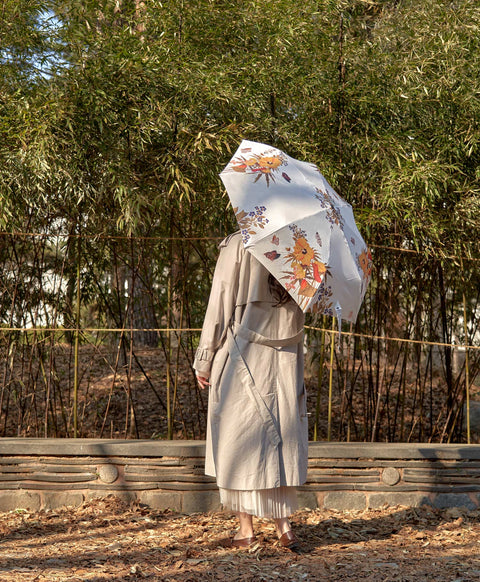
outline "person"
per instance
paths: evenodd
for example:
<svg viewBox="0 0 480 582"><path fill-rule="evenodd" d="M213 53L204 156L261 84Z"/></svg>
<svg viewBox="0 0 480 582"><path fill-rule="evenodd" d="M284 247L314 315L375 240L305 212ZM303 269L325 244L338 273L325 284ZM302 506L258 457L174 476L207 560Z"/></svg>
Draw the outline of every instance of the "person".
<svg viewBox="0 0 480 582"><path fill-rule="evenodd" d="M201 389L209 387L206 445L205 474L216 477L222 506L237 513L240 527L230 542L235 547L248 546L255 542L252 516L274 518L280 545L291 548L298 543L288 518L297 508L296 487L306 481L308 450L308 432L303 357L304 314L287 292L255 257L245 249L240 231L229 236L221 243L202 331L193 366Z"/></svg>

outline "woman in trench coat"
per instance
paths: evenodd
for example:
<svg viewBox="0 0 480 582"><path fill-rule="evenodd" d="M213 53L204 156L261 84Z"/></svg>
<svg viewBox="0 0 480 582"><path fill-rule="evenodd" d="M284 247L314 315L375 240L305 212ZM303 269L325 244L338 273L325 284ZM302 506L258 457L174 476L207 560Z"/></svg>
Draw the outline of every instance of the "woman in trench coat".
<svg viewBox="0 0 480 582"><path fill-rule="evenodd" d="M202 388L209 386L205 474L216 477L223 507L237 512L240 528L232 540L232 546L247 546L254 542L252 515L274 518L281 546L292 547L297 541L287 518L297 507L295 486L305 483L307 470L308 434L303 359L303 312L269 273L244 247L240 231L224 239L221 244L202 332L194 363L197 379Z"/></svg>

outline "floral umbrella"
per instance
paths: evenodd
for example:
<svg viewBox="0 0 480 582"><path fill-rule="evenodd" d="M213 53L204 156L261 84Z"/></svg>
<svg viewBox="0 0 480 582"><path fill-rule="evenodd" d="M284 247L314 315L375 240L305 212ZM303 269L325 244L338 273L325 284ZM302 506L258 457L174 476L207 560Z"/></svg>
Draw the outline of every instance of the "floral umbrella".
<svg viewBox="0 0 480 582"><path fill-rule="evenodd" d="M260 143L243 141L235 154L220 175L229 195L243 238L244 245L282 284L302 309L334 316L355 322L370 279L372 266L371 255L356 226L351 206L334 191L314 164L295 160L276 148Z"/></svg>

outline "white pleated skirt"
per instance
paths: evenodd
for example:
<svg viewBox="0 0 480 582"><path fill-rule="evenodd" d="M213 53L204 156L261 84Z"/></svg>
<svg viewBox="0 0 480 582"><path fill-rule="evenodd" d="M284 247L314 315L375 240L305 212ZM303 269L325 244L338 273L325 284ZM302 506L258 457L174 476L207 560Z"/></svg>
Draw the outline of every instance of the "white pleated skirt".
<svg viewBox="0 0 480 582"><path fill-rule="evenodd" d="M224 509L246 513L260 517L264 517L276 519L289 517L298 507L298 503L296 489L294 486L282 486L277 488L254 490L236 490L219 488L220 495L220 499Z"/></svg>

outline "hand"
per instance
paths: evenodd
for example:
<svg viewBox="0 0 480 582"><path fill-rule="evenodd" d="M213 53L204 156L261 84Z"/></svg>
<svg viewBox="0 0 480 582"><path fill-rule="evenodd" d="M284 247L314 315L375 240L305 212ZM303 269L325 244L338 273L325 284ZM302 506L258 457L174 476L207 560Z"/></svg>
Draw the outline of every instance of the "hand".
<svg viewBox="0 0 480 582"><path fill-rule="evenodd" d="M209 381L208 383L209 375L205 376L206 375L199 375L197 372L196 377L200 388L205 389L210 386L210 385Z"/></svg>

